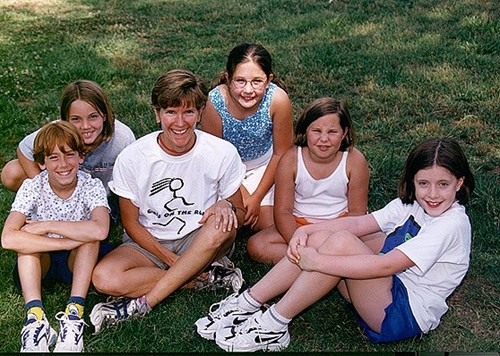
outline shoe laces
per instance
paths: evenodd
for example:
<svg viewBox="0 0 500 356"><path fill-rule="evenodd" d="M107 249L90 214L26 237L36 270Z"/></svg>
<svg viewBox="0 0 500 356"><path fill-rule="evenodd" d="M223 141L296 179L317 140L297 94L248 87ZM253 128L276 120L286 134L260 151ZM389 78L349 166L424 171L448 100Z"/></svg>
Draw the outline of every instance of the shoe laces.
<svg viewBox="0 0 500 356"><path fill-rule="evenodd" d="M29 349L33 347L37 347L41 341L45 338L48 345L49 342L50 332L50 327L47 321L43 319L41 320L31 319L24 325L21 333L22 341L22 349ZM41 334L46 334L45 336L41 336Z"/></svg>
<svg viewBox="0 0 500 356"><path fill-rule="evenodd" d="M263 312L260 310L254 314L243 323L234 327L234 332L237 333L247 334L252 332L254 331L259 332L257 331L262 330L262 326L259 322L258 320L262 316Z"/></svg>
<svg viewBox="0 0 500 356"><path fill-rule="evenodd" d="M88 326L83 319L77 316L73 315L68 315L64 312L60 312L56 314L56 318L60 323L60 340L65 341L68 337L74 336L75 340L75 343L78 343L81 335L83 331L84 326Z"/></svg>
<svg viewBox="0 0 500 356"><path fill-rule="evenodd" d="M237 303L236 304L237 293L233 293L221 301L216 303L212 304L209 309L209 314L213 319L217 319L224 315L227 312L234 309L234 307Z"/></svg>

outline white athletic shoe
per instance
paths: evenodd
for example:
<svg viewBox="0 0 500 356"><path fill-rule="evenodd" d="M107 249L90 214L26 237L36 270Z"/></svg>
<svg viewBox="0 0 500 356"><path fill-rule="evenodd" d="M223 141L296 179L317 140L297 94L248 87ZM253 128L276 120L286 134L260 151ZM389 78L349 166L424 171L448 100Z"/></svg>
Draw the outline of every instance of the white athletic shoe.
<svg viewBox="0 0 500 356"><path fill-rule="evenodd" d="M241 325L235 326L230 326L219 329L216 334L216 342L218 346L227 351L236 352L271 351L279 351L284 349L289 345L290 339L290 335L287 327L281 330L271 330L262 325L262 311L259 311Z"/></svg>
<svg viewBox="0 0 500 356"><path fill-rule="evenodd" d="M101 330L103 328L131 318L140 317L152 310L147 304L144 297L133 299L121 297L119 298L108 298L108 301L103 303L99 303L94 306L90 315L90 320L95 328L94 334L98 334Z"/></svg>
<svg viewBox="0 0 500 356"><path fill-rule="evenodd" d="M246 311L239 307L237 301L237 295L235 292L223 300L217 303L212 304L209 310L209 314L206 316L197 320L195 324L196 329L199 335L204 338L210 340L214 340L216 332L219 328L238 325L242 323L252 316L257 311Z"/></svg>
<svg viewBox="0 0 500 356"><path fill-rule="evenodd" d="M84 320L75 315L68 315L64 312L60 312L56 315L56 319L59 320L60 329L59 330L59 334L54 352L83 352L84 347L83 343L83 339L84 327L87 325Z"/></svg>
<svg viewBox="0 0 500 356"><path fill-rule="evenodd" d="M34 317L29 317L21 332L21 347L20 352L49 352L49 347L55 343L57 336L56 332L51 327L45 315L43 316L42 320L39 321Z"/></svg>

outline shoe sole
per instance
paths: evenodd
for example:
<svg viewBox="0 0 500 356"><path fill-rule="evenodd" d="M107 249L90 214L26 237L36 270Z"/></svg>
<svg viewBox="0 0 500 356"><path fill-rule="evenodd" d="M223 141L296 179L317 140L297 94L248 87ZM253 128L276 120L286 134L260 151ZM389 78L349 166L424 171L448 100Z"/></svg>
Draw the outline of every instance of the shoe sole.
<svg viewBox="0 0 500 356"><path fill-rule="evenodd" d="M241 348L236 347L231 343L225 343L220 340L215 340L217 345L222 349L228 352L245 352L268 351L280 351L288 347L290 342L290 333L286 333L281 340L285 339L282 343L278 344L271 344L259 345L253 344L246 347L239 347Z"/></svg>
<svg viewBox="0 0 500 356"><path fill-rule="evenodd" d="M214 339L215 341L215 332L210 332L210 333L202 331L203 330L198 330L196 326L195 329L199 336L200 336L204 339L213 341Z"/></svg>

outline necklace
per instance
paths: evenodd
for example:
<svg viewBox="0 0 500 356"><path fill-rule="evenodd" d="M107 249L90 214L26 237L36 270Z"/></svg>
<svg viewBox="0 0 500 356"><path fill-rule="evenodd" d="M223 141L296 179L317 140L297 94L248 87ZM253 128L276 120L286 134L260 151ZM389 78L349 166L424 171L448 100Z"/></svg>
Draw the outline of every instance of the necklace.
<svg viewBox="0 0 500 356"><path fill-rule="evenodd" d="M174 156L178 156L183 155L187 153L194 147L194 143L196 142L196 136L195 136L193 145L187 149L183 151L178 152L171 149L167 146L163 140L161 132L158 136L157 141L162 149L167 153Z"/></svg>

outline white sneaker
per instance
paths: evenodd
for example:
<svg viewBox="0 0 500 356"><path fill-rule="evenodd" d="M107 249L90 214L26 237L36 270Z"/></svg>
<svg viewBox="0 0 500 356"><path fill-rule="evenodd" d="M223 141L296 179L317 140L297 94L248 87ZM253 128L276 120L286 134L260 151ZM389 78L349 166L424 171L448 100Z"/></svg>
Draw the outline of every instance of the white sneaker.
<svg viewBox="0 0 500 356"><path fill-rule="evenodd" d="M212 304L209 310L209 314L205 317L198 319L195 324L198 334L202 337L209 340L214 340L216 332L219 328L238 325L242 323L252 316L257 311L247 311L239 307L237 300L237 295L235 292L223 300L217 303Z"/></svg>
<svg viewBox="0 0 500 356"><path fill-rule="evenodd" d="M219 329L216 334L216 342L218 346L227 351L238 352L271 351L279 351L286 348L289 344L290 340L290 335L287 327L282 330L271 330L262 325L262 311L259 311L241 325L235 326L230 326Z"/></svg>
<svg viewBox="0 0 500 356"><path fill-rule="evenodd" d="M208 277L203 281L196 281L196 289L203 289L214 290L218 288L224 288L228 290L232 290L234 293L238 293L245 285L241 270L235 267L234 263L226 256L223 256L222 258L212 263L208 272Z"/></svg>
<svg viewBox="0 0 500 356"><path fill-rule="evenodd" d="M95 328L94 334L98 334L101 330L103 328L134 317L140 317L152 310L147 304L145 298L141 297L136 299L132 299L121 297L119 298L108 298L108 301L104 303L99 303L94 306L90 315L90 319Z"/></svg>
<svg viewBox="0 0 500 356"><path fill-rule="evenodd" d="M64 312L60 312L56 314L56 318L59 322L60 327L55 349L54 348L54 352L83 352L84 345L83 344L83 339L84 327L87 325L84 320L75 315L68 315Z"/></svg>
<svg viewBox="0 0 500 356"><path fill-rule="evenodd" d="M21 332L21 347L20 352L49 352L49 347L55 343L57 336L56 332L51 327L45 315L43 316L42 320L36 320L33 314L33 317L29 317Z"/></svg>

